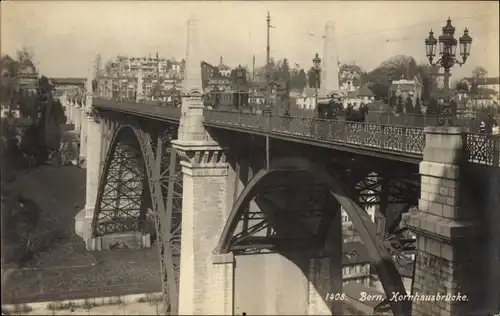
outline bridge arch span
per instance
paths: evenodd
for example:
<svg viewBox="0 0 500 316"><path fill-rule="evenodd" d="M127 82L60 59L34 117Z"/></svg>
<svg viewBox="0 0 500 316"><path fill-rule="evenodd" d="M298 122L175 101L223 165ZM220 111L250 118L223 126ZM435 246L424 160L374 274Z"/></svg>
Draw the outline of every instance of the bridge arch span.
<svg viewBox="0 0 500 316"><path fill-rule="evenodd" d="M216 253L224 254L231 252L231 242L239 221L245 210L245 206L255 197L271 176L290 173L306 173L326 187L330 195L335 198L344 209L353 223L361 238L366 248L371 260L377 271L387 297L391 298L394 293L406 293L402 280L389 253L379 239L376 233L376 227L364 210L344 192L340 183L330 175L325 169L309 160L301 158L282 158L272 162L269 170L260 170L245 187L234 204L215 250ZM391 301L390 305L394 315L408 316L412 305L407 301Z"/></svg>
<svg viewBox="0 0 500 316"><path fill-rule="evenodd" d="M100 178L95 208L92 221L92 237L125 232L145 231L146 216L150 213L154 218L156 235L162 273L162 288L165 296L166 306L166 312L175 314L178 309L178 294L182 200L182 178L175 150L171 149L171 140L176 138L176 127L161 129L163 133L152 136L138 121L131 119L115 127L107 151ZM128 191L128 201L124 204L109 205L105 198L111 191ZM117 181L123 184L123 190L117 187ZM128 177L128 183L117 178ZM102 229L103 226L111 226L111 229ZM112 198L117 198L117 194L126 194L118 192ZM114 185L109 184L114 181Z"/></svg>

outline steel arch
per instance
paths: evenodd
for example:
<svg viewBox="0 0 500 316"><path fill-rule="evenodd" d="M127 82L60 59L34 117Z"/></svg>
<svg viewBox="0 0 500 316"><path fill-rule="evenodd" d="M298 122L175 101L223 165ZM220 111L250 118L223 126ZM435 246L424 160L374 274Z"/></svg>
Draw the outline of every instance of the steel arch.
<svg viewBox="0 0 500 316"><path fill-rule="evenodd" d="M119 125L115 130L110 142L100 178L95 210L92 223L92 237L98 236L97 231L100 209L110 167L114 158L116 149L121 137L126 130L131 130L139 147L140 160L143 164L143 183L148 185L143 187L141 197L148 196L144 190L149 189L149 196L151 200L151 206L155 219L157 237L162 275L162 286L166 301L166 312L170 314L176 314L178 310L178 283L179 271L174 262L174 255L180 256L180 228L182 201L175 203L175 191L182 190L182 178L175 170L177 166L176 151L172 149L169 155L165 155L165 150L160 136L156 142L152 141L150 134L144 130L134 121ZM169 160L168 177L161 177L166 170L162 170L162 160ZM145 218L146 214L139 213L136 220L138 222ZM180 209L176 212L172 209L176 207ZM176 197L182 198L182 193Z"/></svg>
<svg viewBox="0 0 500 316"><path fill-rule="evenodd" d="M398 271L395 266L390 255L384 246L380 241L377 235L375 226L365 211L346 194L337 180L331 177L326 170L303 158L283 158L272 162L270 169L259 171L243 190L238 198L235 202L217 245L215 252L220 253L226 253L230 252L230 246L232 237L238 225L238 221L245 209L245 205L255 197L261 187L269 176L278 173L301 172L308 172L329 189L330 193L341 205L345 210L358 232L377 271L384 289L385 294L389 299L393 293L406 293L404 286ZM411 309L411 303L408 301L396 301L390 300L391 308L395 316L405 316L410 315Z"/></svg>

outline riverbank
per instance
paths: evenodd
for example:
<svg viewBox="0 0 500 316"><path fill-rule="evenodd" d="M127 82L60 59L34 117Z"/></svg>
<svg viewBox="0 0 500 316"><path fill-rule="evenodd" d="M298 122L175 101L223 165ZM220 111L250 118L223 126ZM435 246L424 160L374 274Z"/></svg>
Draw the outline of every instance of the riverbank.
<svg viewBox="0 0 500 316"><path fill-rule="evenodd" d="M71 299L106 296L134 294L161 291L159 260L156 248L133 250L126 249L100 252L86 252L84 242L74 232L74 217L84 207L85 191L85 170L75 167L41 167L28 170L14 171L14 180L9 183L9 189L14 196L18 192L27 200L35 204L40 210L40 220L50 229L60 231L60 237L51 244L49 248L35 254L20 266L13 266L2 270L2 302L14 304L25 302L58 300L62 298Z"/></svg>

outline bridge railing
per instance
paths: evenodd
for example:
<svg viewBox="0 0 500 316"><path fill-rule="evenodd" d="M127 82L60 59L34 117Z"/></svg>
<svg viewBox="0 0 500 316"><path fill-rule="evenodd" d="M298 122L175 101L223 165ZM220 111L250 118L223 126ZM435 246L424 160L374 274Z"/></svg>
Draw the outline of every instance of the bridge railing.
<svg viewBox="0 0 500 316"><path fill-rule="evenodd" d="M209 124L232 127L276 135L287 136L294 138L301 138L320 142L342 144L354 146L375 148L403 153L413 156L421 155L425 144L425 135L423 129L418 127L394 126L344 121L330 120L308 117L301 117L270 115L263 115L251 113L230 112L210 110L205 110L205 122Z"/></svg>
<svg viewBox="0 0 500 316"><path fill-rule="evenodd" d="M482 164L490 166L495 166L500 167L500 135L489 135L477 133L467 133L464 140L466 153L468 162L478 164Z"/></svg>
<svg viewBox="0 0 500 316"><path fill-rule="evenodd" d="M436 126L438 123L439 116L430 114L409 114L401 113L397 114L385 112L369 112L366 117L366 123L388 125L400 125L416 127ZM454 125L468 127L475 132L479 127L481 119L477 117L464 117L458 116L454 118Z"/></svg>
<svg viewBox="0 0 500 316"><path fill-rule="evenodd" d="M113 99L94 99L93 106L98 106L102 108L115 109L119 109L123 111L128 111L136 113L141 113L166 118L179 119L181 115L181 111L180 107L176 107L168 105L162 104L157 103L159 102L149 101L137 102L134 100L127 100L121 101Z"/></svg>

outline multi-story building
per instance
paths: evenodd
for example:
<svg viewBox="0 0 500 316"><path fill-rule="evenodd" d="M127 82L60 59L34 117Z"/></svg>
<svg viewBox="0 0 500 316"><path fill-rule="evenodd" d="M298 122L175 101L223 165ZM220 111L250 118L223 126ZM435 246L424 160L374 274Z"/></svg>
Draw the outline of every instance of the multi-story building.
<svg viewBox="0 0 500 316"><path fill-rule="evenodd" d="M411 80L404 79L393 81L389 89L389 99L394 95L397 97L401 96L405 101L409 96L412 100L413 104L417 104L416 103L417 98L422 99L422 89L423 85L422 84L417 76L416 76Z"/></svg>
<svg viewBox="0 0 500 316"><path fill-rule="evenodd" d="M356 91L360 86L361 71L359 67L355 65L351 65L343 64L338 68L339 74L339 78L340 90L344 92L352 91Z"/></svg>
<svg viewBox="0 0 500 316"><path fill-rule="evenodd" d="M371 260L366 249L365 245L359 241L354 241L352 242L344 242L342 248L343 252L342 261L343 270L342 271L343 283L344 285L350 282L355 282L369 286L371 285Z"/></svg>
<svg viewBox="0 0 500 316"><path fill-rule="evenodd" d="M171 91L179 90L183 76L183 72L185 61L177 61L173 59L169 59L156 57L132 57L118 56L115 61L110 62L103 71L99 72L98 93L101 97L116 98L135 99L138 89L138 82L139 72L142 76L142 91L145 99L166 99Z"/></svg>
<svg viewBox="0 0 500 316"><path fill-rule="evenodd" d="M217 67L220 74L224 76L229 77L231 74L231 67L228 66L223 63L223 58L221 55L220 60L220 62L218 66Z"/></svg>

